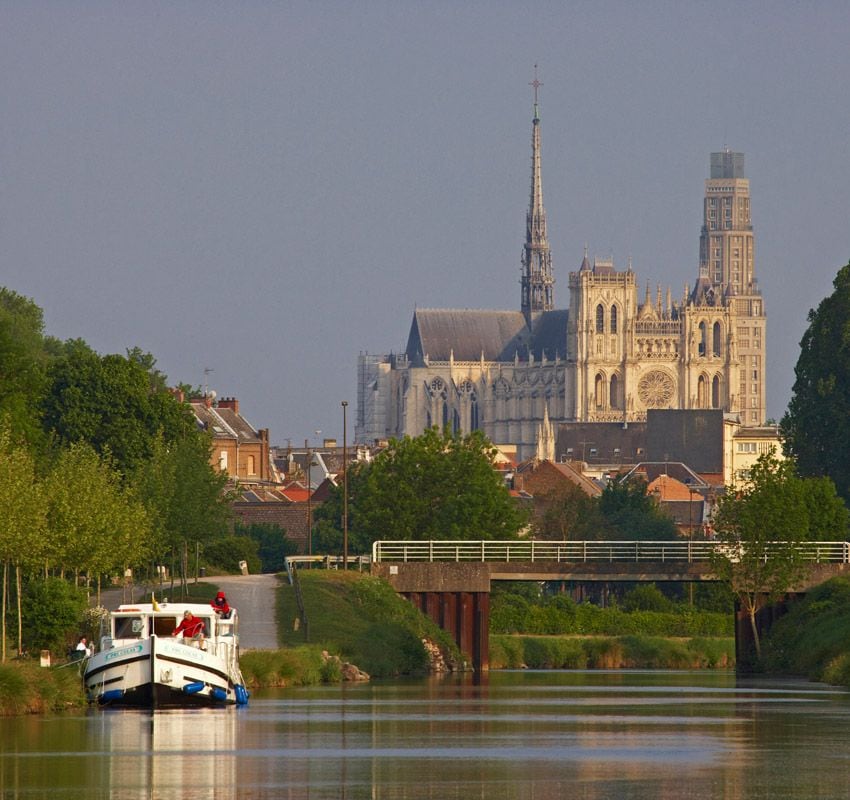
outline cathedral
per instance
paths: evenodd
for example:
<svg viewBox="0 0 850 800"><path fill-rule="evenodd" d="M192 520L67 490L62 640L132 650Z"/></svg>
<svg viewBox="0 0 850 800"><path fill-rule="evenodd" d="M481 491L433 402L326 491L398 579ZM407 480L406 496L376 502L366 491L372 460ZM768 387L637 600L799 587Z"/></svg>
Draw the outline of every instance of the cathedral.
<svg viewBox="0 0 850 800"><path fill-rule="evenodd" d="M727 150L710 155L710 177L706 180L697 279L679 298L658 289L653 299L648 286L640 303L637 277L630 264L619 270L611 259L588 259L587 250L578 270L569 274L569 308L555 309L554 278L542 192L541 133L538 98L539 81L534 81L531 188L522 261L520 310L415 309L405 352L385 355L361 354L358 360L358 397L355 436L359 444L420 433L434 425L464 432L481 429L493 443L516 446L517 458L553 458L554 428L560 422L644 422L648 409L718 409L736 415L744 426L765 422L765 309L754 271L754 248L748 179L744 175L744 154Z"/></svg>

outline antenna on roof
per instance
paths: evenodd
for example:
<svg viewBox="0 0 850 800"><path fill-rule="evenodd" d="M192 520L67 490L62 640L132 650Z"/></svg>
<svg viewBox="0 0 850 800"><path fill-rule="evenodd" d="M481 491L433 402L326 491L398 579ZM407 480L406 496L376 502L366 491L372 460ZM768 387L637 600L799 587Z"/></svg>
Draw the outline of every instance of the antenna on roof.
<svg viewBox="0 0 850 800"><path fill-rule="evenodd" d="M204 396L206 397L208 394L208 383L207 379L208 375L214 371L212 368L206 368L203 369L204 375Z"/></svg>

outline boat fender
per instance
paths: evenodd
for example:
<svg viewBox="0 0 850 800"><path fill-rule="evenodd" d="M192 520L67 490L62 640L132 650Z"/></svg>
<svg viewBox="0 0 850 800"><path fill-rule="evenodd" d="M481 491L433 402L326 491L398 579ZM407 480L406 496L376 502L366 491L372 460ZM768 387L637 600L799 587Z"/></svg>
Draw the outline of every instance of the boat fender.
<svg viewBox="0 0 850 800"><path fill-rule="evenodd" d="M246 688L242 685L235 685L235 691L236 701L238 705L248 705L249 693Z"/></svg>
<svg viewBox="0 0 850 800"><path fill-rule="evenodd" d="M124 689L113 689L105 692L98 697L98 702L102 704L107 704L123 698L124 694Z"/></svg>
<svg viewBox="0 0 850 800"><path fill-rule="evenodd" d="M205 682L196 681L187 684L182 687L182 691L187 694L194 694L200 692L205 686Z"/></svg>
<svg viewBox="0 0 850 800"><path fill-rule="evenodd" d="M218 701L225 701L227 697L227 693L226 690L219 687L213 687L211 690L211 694L212 698Z"/></svg>

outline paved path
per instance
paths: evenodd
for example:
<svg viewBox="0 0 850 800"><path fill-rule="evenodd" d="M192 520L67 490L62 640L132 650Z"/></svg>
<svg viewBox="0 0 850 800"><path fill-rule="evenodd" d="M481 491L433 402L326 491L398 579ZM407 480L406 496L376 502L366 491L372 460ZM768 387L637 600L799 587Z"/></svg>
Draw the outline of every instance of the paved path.
<svg viewBox="0 0 850 800"><path fill-rule="evenodd" d="M271 574L259 574L246 576L217 576L209 578L210 582L215 583L226 594L229 604L237 609L239 614L240 650L257 649L278 649L275 606L276 590L280 583L278 576Z"/></svg>

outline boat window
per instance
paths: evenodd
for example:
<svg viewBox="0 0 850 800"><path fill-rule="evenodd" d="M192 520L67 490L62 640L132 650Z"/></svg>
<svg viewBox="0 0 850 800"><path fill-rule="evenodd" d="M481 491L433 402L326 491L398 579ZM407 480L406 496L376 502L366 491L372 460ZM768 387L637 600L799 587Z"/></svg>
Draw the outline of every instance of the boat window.
<svg viewBox="0 0 850 800"><path fill-rule="evenodd" d="M153 633L158 636L170 636L177 626L177 619L174 617L161 617L157 616L152 618L153 624Z"/></svg>
<svg viewBox="0 0 850 800"><path fill-rule="evenodd" d="M144 620L140 617L115 617L115 638L120 639L141 638L144 634Z"/></svg>

